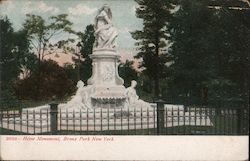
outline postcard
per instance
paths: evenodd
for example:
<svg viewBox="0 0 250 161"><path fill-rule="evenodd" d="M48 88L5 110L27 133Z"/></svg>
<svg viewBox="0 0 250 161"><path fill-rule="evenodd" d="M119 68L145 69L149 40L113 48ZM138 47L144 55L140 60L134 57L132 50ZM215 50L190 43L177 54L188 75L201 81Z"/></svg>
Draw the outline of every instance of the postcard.
<svg viewBox="0 0 250 161"><path fill-rule="evenodd" d="M250 3L246 1L215 1L183 0L177 1L155 0L23 0L0 0L1 39L0 72L0 156L1 160L190 160L248 160L249 112L249 81L250 23Z"/></svg>

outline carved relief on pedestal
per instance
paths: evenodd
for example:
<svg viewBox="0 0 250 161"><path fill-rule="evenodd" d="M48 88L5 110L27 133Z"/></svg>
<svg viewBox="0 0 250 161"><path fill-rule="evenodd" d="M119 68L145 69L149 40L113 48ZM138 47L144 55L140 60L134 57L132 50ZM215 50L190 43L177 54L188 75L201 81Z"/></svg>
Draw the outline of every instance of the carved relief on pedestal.
<svg viewBox="0 0 250 161"><path fill-rule="evenodd" d="M106 64L105 66L104 64L101 75L103 83L104 82L111 82L114 78L115 74L114 76L115 71L114 66L111 64Z"/></svg>

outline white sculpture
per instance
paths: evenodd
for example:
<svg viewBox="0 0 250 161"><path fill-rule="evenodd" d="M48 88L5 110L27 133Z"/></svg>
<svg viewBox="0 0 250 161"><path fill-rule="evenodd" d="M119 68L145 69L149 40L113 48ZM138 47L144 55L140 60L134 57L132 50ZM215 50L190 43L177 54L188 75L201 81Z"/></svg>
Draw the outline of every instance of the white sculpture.
<svg viewBox="0 0 250 161"><path fill-rule="evenodd" d="M137 84L137 82L133 80L131 82L131 86L126 89L126 91L127 103L131 105L136 103L136 102L139 98L136 92L135 88Z"/></svg>
<svg viewBox="0 0 250 161"><path fill-rule="evenodd" d="M85 86L82 90L81 95L82 93L82 103L84 104L85 108L92 109L91 100L92 87L88 85L89 86Z"/></svg>
<svg viewBox="0 0 250 161"><path fill-rule="evenodd" d="M88 102L89 102L89 98L90 100L88 93L87 87L84 87L84 82L80 80L77 83L77 88L78 88L75 95L72 98L65 106L66 108L70 108L83 109L91 108Z"/></svg>
<svg viewBox="0 0 250 161"><path fill-rule="evenodd" d="M126 107L139 108L149 108L151 107L150 104L140 99L139 98L139 97L136 92L135 88L137 84L138 83L134 80L131 81L131 86L126 89Z"/></svg>
<svg viewBox="0 0 250 161"><path fill-rule="evenodd" d="M117 30L113 27L112 20L112 13L110 8L106 5L104 5L98 12L98 13L95 19L95 36L96 40L95 41L94 48L98 49L99 48L106 48L111 49L115 48L116 44L115 43L115 39L118 35Z"/></svg>

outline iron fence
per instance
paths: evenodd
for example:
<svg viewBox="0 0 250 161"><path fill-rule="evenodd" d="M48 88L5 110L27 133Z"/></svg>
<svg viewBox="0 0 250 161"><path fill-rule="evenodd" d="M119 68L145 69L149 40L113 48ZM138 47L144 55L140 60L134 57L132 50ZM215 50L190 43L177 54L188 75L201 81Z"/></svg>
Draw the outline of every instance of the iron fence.
<svg viewBox="0 0 250 161"><path fill-rule="evenodd" d="M239 108L233 107L227 108L223 108L204 106L188 106L166 105L163 101L158 101L156 105L151 108L128 108L124 109L110 108L99 108L91 110L75 109L59 109L57 104L51 104L47 109L33 110L28 109L18 110L1 110L0 115L0 120L1 134L32 134L46 135L50 134L55 135L63 135L67 134L72 135L135 135L245 135L249 134L249 116L249 110L244 108Z"/></svg>

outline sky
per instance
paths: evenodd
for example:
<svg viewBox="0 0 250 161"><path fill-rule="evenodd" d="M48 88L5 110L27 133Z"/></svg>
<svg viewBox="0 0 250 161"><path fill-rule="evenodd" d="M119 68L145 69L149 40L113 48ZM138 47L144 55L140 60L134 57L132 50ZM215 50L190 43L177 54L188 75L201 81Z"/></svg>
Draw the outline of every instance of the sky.
<svg viewBox="0 0 250 161"><path fill-rule="evenodd" d="M65 14L69 14L68 18L73 24L73 30L84 32L86 26L94 23L94 18L97 14L97 10L103 6L104 4L108 4L110 6L113 16L113 22L114 26L118 29L119 35L117 39L118 48L118 53L122 55L122 59L131 59L135 53L135 45L134 47L135 40L131 36L130 31L141 30L143 26L142 24L142 20L137 18L135 15L135 10L138 4L132 0L4 0L0 5L0 12L1 16L7 15L12 23L15 30L21 29L26 17L26 14L32 14L39 15L46 19L52 15ZM63 55L59 58L53 57L53 55L50 57L58 61L61 64L68 60L70 63L71 56L67 55Z"/></svg>

